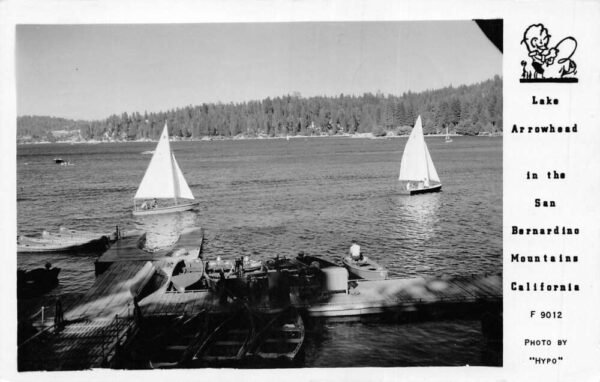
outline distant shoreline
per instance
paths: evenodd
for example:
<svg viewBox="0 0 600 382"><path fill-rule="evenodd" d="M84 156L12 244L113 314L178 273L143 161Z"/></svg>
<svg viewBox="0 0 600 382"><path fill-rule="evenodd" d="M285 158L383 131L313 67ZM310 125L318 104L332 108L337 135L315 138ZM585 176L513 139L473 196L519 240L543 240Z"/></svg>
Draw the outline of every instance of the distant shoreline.
<svg viewBox="0 0 600 382"><path fill-rule="evenodd" d="M341 138L364 139L383 139L406 138L410 135L397 135L393 134L382 136L376 136L372 133L358 133L356 134L317 135L276 136L272 137L266 136L242 136L226 137L222 136L194 138L185 138L171 137L171 142L191 142L214 141L249 140L287 140L309 138ZM58 140L53 142L45 141L19 142L17 138L17 145L57 144L93 144L116 143L155 143L159 140L144 139L130 140ZM466 135L456 134L449 134L450 137L460 137L464 136L475 137L498 137L504 135L501 133L493 134ZM445 137L447 134L428 134L424 137Z"/></svg>

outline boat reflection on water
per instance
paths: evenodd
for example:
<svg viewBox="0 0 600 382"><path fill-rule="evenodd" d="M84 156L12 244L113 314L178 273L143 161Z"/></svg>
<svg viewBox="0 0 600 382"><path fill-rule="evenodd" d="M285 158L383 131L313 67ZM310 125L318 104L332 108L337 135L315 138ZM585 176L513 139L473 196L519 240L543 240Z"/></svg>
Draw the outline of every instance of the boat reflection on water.
<svg viewBox="0 0 600 382"><path fill-rule="evenodd" d="M163 248L174 244L178 239L184 229L200 226L198 213L193 211L185 211L176 213L152 215L145 216L138 218L135 222L136 229L146 233L146 242L145 246L147 250L151 250Z"/></svg>
<svg viewBox="0 0 600 382"><path fill-rule="evenodd" d="M401 276L414 276L421 275L429 270L433 271L429 259L442 252L442 248L436 248L436 237L441 234L442 226L439 214L443 193L431 193L413 196L401 195L392 197L392 206L394 221L393 228L396 238L399 242L400 254Z"/></svg>
<svg viewBox="0 0 600 382"><path fill-rule="evenodd" d="M404 237L415 237L421 240L430 240L438 227L439 217L438 211L441 203L441 193L434 194L420 195L415 197L399 196L394 199L396 217L398 225L396 227L400 235Z"/></svg>

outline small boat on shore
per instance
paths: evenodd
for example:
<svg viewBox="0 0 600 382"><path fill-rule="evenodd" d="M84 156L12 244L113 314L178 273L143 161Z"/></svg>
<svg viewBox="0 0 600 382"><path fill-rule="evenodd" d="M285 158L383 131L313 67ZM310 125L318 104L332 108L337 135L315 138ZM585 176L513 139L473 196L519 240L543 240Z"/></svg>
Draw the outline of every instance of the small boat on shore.
<svg viewBox="0 0 600 382"><path fill-rule="evenodd" d="M106 249L109 244L109 235L85 231L79 231L68 229L64 227L60 227L57 233L50 232L44 230L40 237L28 236L21 235L17 237L17 253L24 253L59 252L71 252L81 250L97 250Z"/></svg>
<svg viewBox="0 0 600 382"><path fill-rule="evenodd" d="M399 190L400 194L410 195L441 191L442 185L432 160L424 138L421 117L419 116L405 146L401 161L399 177Z"/></svg>
<svg viewBox="0 0 600 382"><path fill-rule="evenodd" d="M383 267L373 260L365 256L363 256L362 260L355 261L349 256L342 258L342 263L348 270L352 274L363 279L372 280L382 280L388 278L388 270Z"/></svg>
<svg viewBox="0 0 600 382"><path fill-rule="evenodd" d="M273 317L266 324L257 334L254 340L248 355L251 357L257 357L266 361L285 361L290 362L294 361L300 352L304 342L305 332L304 323L300 314L295 308L289 307Z"/></svg>
<svg viewBox="0 0 600 382"><path fill-rule="evenodd" d="M166 122L160 138L144 176L134 197L134 204L133 215L137 216L163 214L186 211L194 209L198 206L199 202L195 200L193 195L171 150L167 126ZM142 201L138 207L136 201ZM161 204L158 204L159 199Z"/></svg>

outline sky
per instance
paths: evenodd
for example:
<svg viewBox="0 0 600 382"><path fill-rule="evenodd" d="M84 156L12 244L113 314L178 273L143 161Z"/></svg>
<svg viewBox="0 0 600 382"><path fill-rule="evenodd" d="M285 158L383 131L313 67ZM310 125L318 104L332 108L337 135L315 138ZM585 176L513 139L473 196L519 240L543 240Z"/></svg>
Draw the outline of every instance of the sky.
<svg viewBox="0 0 600 382"><path fill-rule="evenodd" d="M80 119L101 119L125 112L154 112L173 108L212 102L234 103L280 96L297 92L303 96L376 93L399 95L409 90L414 92L452 85L472 84L502 74L502 55L472 21L429 21L425 22L334 22L107 25L18 25L16 35L17 115L41 115Z"/></svg>

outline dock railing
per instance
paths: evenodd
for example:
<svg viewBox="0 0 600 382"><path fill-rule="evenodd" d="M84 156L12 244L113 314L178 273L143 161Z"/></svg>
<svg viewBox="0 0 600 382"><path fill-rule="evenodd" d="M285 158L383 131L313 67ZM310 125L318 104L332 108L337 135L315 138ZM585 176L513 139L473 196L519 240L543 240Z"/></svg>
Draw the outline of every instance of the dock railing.
<svg viewBox="0 0 600 382"><path fill-rule="evenodd" d="M40 328L41 327L45 327L46 320L47 315L46 311L47 307L43 306L42 306L39 311L34 314L29 318L34 326L36 326L35 324L37 320L38 316L40 320L39 323Z"/></svg>
<svg viewBox="0 0 600 382"><path fill-rule="evenodd" d="M121 351L126 344L128 340L130 340L137 330L137 327L140 317L135 314L135 306L132 314L131 304L129 302L120 313L115 315L115 316L105 328L103 328L103 335L106 340L102 342L102 356L101 367L109 367L115 360L118 362L119 355Z"/></svg>
<svg viewBox="0 0 600 382"><path fill-rule="evenodd" d="M130 302L122 310L111 319L104 322L99 332L100 341L98 341L100 358L96 358L96 360L89 360L89 367L99 366L102 367L109 367L119 360L119 355L122 349L137 331L138 327L139 316L135 314L135 309ZM54 321L49 315L49 307L44 306L29 319L36 321L42 327L39 331L19 344L20 350L31 349L40 345L49 339L43 336L47 334L59 335L64 327L69 327L69 324L81 324L81 321L65 322L55 316ZM42 365L47 363L47 355L41 353L37 351L27 352L28 355L36 357L37 364ZM51 368L50 364L46 365Z"/></svg>
<svg viewBox="0 0 600 382"><path fill-rule="evenodd" d="M38 311L29 317L31 324L34 328L39 330L37 332L23 341L17 346L23 346L45 333L49 332L57 329L57 323L55 318L50 318L50 311L49 307L43 306Z"/></svg>

